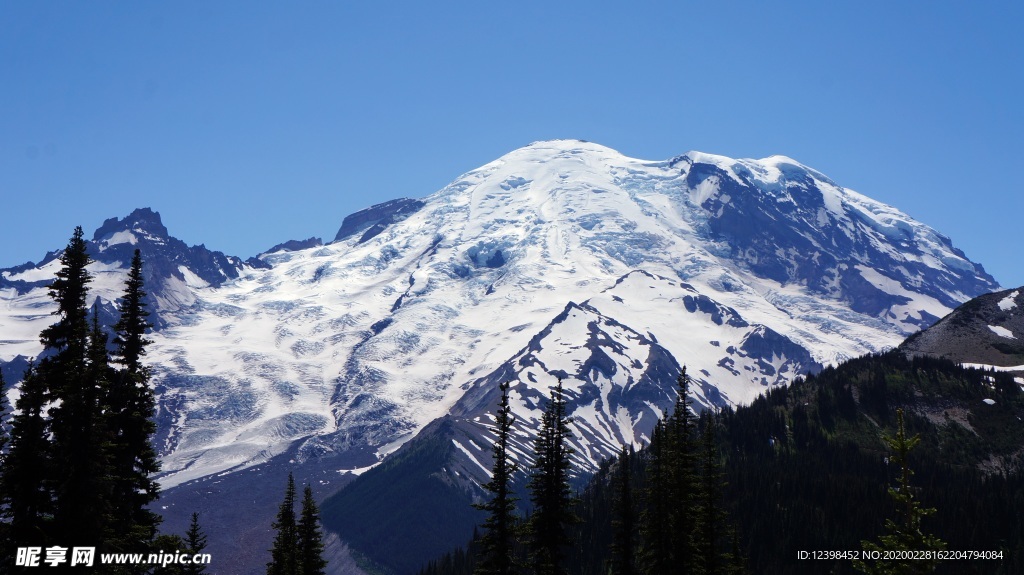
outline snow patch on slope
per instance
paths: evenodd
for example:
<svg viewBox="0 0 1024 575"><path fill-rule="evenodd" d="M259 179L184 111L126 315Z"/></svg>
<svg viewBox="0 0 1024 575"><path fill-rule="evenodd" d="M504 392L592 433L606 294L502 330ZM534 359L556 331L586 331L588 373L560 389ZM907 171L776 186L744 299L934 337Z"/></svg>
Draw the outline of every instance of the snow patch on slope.
<svg viewBox="0 0 1024 575"><path fill-rule="evenodd" d="M1017 306L1016 298L1018 297L1019 293L1018 291L1012 291L1007 297L1003 299L998 302L998 307L1004 311L1008 311L1016 308Z"/></svg>
<svg viewBox="0 0 1024 575"><path fill-rule="evenodd" d="M999 336L1005 338L1012 339L1016 339L1013 333L1008 329L1004 327L1000 326L996 326L988 325L987 327L994 333Z"/></svg>

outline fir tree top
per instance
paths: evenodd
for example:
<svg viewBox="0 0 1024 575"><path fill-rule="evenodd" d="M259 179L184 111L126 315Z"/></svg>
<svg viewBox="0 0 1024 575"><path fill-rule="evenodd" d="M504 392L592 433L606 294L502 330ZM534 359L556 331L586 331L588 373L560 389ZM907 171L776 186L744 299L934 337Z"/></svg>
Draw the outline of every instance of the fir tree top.
<svg viewBox="0 0 1024 575"><path fill-rule="evenodd" d="M152 342L144 337L145 332L153 326L145 319L150 315L146 309L144 300L146 293L143 288L142 261L140 251L135 249L126 283L124 294L121 300L121 316L114 328L117 333L114 342L116 346L116 361L122 365L131 373L138 373L142 368L140 364L141 358L146 352L145 347Z"/></svg>
<svg viewBox="0 0 1024 575"><path fill-rule="evenodd" d="M88 330L87 315L87 305L88 285L93 278L85 267L92 261L86 252L87 245L84 239L81 226L77 226L60 259L62 265L49 289L50 296L59 306L52 314L59 316L58 322L43 330L40 335L41 341L45 347L59 350L84 344ZM84 347L79 351L84 355Z"/></svg>

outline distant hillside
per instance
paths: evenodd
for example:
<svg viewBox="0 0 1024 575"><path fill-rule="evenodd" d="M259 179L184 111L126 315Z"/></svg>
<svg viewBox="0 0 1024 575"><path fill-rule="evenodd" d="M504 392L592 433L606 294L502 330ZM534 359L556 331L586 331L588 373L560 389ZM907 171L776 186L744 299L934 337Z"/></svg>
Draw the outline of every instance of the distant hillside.
<svg viewBox="0 0 1024 575"><path fill-rule="evenodd" d="M912 336L901 346L902 350L913 355L924 355L946 358L958 363L966 363L1005 367L1019 367L1017 371L1024 372L1024 287L979 296L958 307L931 327Z"/></svg>

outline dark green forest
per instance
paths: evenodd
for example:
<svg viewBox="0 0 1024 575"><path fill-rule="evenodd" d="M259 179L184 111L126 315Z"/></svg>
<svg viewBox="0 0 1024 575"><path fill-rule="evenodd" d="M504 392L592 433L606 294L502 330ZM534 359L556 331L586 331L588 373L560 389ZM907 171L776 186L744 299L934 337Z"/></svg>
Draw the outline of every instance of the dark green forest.
<svg viewBox="0 0 1024 575"><path fill-rule="evenodd" d="M1020 458L1024 448L1024 395L1009 374L962 368L946 360L907 357L897 350L861 357L796 380L791 386L772 389L748 406L681 418L678 410L657 426L651 446L605 462L578 494L574 512L581 520L572 527L564 568L568 574L768 573L777 574L882 572L1007 574L1024 572L1024 532L1020 518L1024 512L1024 480ZM896 544L892 531L901 525L909 503L916 510L912 530L916 541L929 541L956 557L958 552L988 552L1002 559L867 562L856 569L851 558L798 559L798 552L863 552ZM478 562L487 553L481 544L483 529L475 540L423 566L421 575L488 573ZM701 536L701 513L718 512L720 532L712 539ZM684 521L672 519L673 499L684 499L693 513ZM529 507L521 504L516 516L521 534L529 532ZM711 564L698 547L714 540L719 563ZM521 559L530 557L528 538L520 534L517 550ZM895 447L900 436L905 448L905 461ZM713 493L715 473L721 493ZM697 446L680 448L682 441Z"/></svg>

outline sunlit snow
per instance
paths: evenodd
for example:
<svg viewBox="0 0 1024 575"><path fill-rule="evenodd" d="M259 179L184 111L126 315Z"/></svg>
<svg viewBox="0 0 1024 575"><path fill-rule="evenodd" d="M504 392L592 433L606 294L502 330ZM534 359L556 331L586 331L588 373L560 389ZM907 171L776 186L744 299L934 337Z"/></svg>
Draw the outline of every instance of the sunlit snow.
<svg viewBox="0 0 1024 575"><path fill-rule="evenodd" d="M998 302L998 307L1004 311L1008 311L1014 309L1017 305L1016 299L1020 293L1017 291L1012 291L1009 295Z"/></svg>
<svg viewBox="0 0 1024 575"><path fill-rule="evenodd" d="M737 262L725 241L709 235L705 200L736 201L720 192L712 177L691 188L686 166L700 161L720 167L726 179L778 185L787 170L803 170L819 192L822 207L807 224L857 232L903 263L914 257L940 274L952 274L972 264L946 247L939 234L902 213L838 185L787 157L742 161L692 151L677 162L638 160L593 143L560 140L534 143L469 172L427 198L424 207L362 244L358 235L330 245L264 256L273 269L246 268L241 277L214 289L183 265L165 284L158 303L166 325L153 335L148 359L162 388L161 402L176 425L162 447L165 487L217 472L258 465L296 445L322 445L325 449L368 448L382 458L453 407L473 382L516 358L550 324L544 348L534 353L545 365L519 366L516 374L533 393L546 394L555 370L574 373L587 362L586 336L595 325L620 349L614 374L594 373L596 399L578 407L573 416L593 433L581 447L592 458L615 450L620 442L642 442L658 411L654 406L633 414L612 408L614 391L633 385L654 341L690 370L698 403L709 405L711 390L731 405L750 401L769 386L788 383L795 375L786 356L752 357L741 351L745 341L772 332L809 351L814 360L826 364L897 345L927 315L943 317L951 308L917 291L900 270L876 269L861 261L843 262L880 290L909 300L876 316L851 311L850 303L795 282L766 279ZM45 287L19 295L12 289L0 289L0 360L39 353L38 332L53 321ZM114 302L123 288L124 267L94 266L96 296ZM514 394L510 402L521 421L537 421L541 406ZM28 282L51 279L59 261L5 278ZM892 241L913 241L922 256L904 256ZM134 239L130 231L108 237L107 245ZM774 200L786 204L796 201L781 187ZM551 323L573 302L565 322ZM702 308L686 308L703 295ZM472 459L471 449L455 442Z"/></svg>
<svg viewBox="0 0 1024 575"><path fill-rule="evenodd" d="M988 327L992 332L1001 337L1011 339L1016 339L1013 333L1008 329L1004 327L1000 326L994 326L990 325L986 327Z"/></svg>

